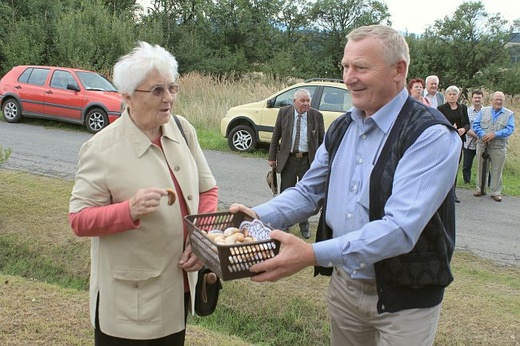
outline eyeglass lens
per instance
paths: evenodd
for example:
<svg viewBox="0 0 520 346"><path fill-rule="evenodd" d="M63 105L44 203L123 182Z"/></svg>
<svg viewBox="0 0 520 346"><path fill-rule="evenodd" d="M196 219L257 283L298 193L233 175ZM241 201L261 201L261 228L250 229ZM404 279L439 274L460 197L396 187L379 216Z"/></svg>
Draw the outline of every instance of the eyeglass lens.
<svg viewBox="0 0 520 346"><path fill-rule="evenodd" d="M162 86L155 86L151 91L152 95L156 97L162 97L164 94L166 90L166 88ZM179 88L178 85L173 84L168 87L168 92L173 95L177 93Z"/></svg>

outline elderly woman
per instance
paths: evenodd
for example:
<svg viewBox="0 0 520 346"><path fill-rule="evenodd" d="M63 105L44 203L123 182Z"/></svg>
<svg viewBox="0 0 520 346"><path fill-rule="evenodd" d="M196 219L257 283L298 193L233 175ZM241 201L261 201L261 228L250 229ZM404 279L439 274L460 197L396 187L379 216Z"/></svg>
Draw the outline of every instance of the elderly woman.
<svg viewBox="0 0 520 346"><path fill-rule="evenodd" d="M171 113L180 88L176 83L178 72L176 59L163 48L142 42L133 51L119 60L114 67L114 82L128 106L121 118L94 136L82 146L79 155L78 170L70 201L69 220L75 235L91 238L90 308L92 324L95 328L95 345L183 345L187 313L193 306L197 272L203 264L191 251L183 218L186 214L216 211L218 196L216 183L197 140L196 132L188 120L178 116L178 125ZM176 201L170 205L167 197L169 189L176 194Z"/></svg>
<svg viewBox="0 0 520 346"><path fill-rule="evenodd" d="M457 130L461 139L463 143L466 139L466 134L470 128L470 123L468 113L467 106L458 102L460 94L460 89L456 86L453 85L448 87L445 91L445 95L446 103L439 106L437 108L448 120ZM455 198L455 202L459 203L460 201L456 195ZM462 156L462 150L461 153ZM460 157L459 160L460 163Z"/></svg>
<svg viewBox="0 0 520 346"><path fill-rule="evenodd" d="M408 89L410 96L417 100L418 101L428 106L430 106L430 101L429 103L428 99L423 96L424 86L424 80L423 80L419 78L414 78L416 79L411 79L408 84Z"/></svg>

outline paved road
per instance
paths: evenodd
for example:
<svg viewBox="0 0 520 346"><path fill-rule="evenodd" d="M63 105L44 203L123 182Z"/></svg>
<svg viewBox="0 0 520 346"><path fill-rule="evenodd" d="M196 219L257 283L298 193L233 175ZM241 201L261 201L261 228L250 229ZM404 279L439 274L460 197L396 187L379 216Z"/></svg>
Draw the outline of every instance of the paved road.
<svg viewBox="0 0 520 346"><path fill-rule="evenodd" d="M457 205L457 247L468 250L478 255L495 261L502 264L520 266L520 198L505 196L502 203L497 203L488 197L476 198L472 196L472 190L458 189L457 194L462 202ZM3 168L32 172L38 174L73 180L79 148L92 135L82 131L68 131L27 124L10 124L0 121L0 146L14 149L11 158ZM217 180L220 193L219 204L225 208L235 201L253 206L270 199L272 195L265 182L265 176L268 170L267 162L263 159L243 157L235 153L212 151L204 151L210 166ZM315 216L311 221L318 221Z"/></svg>

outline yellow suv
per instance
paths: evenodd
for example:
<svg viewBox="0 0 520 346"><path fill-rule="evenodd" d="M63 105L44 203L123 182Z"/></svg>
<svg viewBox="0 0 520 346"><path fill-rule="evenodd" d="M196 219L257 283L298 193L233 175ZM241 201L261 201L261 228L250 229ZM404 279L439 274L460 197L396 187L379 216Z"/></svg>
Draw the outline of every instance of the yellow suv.
<svg viewBox="0 0 520 346"><path fill-rule="evenodd" d="M331 122L347 111L352 105L350 92L341 80L333 79L314 78L293 85L276 93L261 101L242 105L230 108L225 116L221 121L221 134L228 139L228 143L231 149L237 151L250 151L257 148L260 143L270 143L279 108L292 104L295 92L301 88L309 89L311 96L311 107L320 111L324 117L325 129L327 129Z"/></svg>

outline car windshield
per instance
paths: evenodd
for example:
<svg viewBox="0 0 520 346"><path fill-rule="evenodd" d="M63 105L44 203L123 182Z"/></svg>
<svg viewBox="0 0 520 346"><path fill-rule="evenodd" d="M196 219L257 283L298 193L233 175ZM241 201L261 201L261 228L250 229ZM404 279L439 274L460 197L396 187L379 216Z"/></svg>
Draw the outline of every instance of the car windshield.
<svg viewBox="0 0 520 346"><path fill-rule="evenodd" d="M117 90L113 84L105 78L97 73L87 72L76 72L83 85L87 90L110 91L116 92Z"/></svg>

